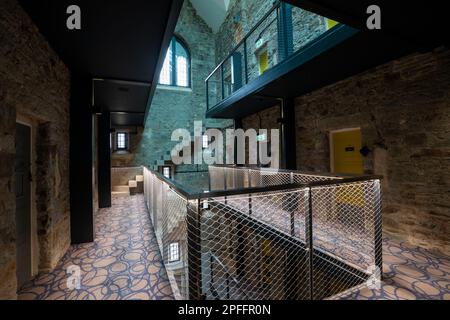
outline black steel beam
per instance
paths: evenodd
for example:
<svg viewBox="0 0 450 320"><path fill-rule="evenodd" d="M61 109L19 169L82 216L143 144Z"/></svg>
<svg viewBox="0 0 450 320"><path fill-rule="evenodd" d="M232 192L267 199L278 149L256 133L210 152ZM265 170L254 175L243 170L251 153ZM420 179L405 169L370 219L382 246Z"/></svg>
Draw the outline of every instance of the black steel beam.
<svg viewBox="0 0 450 320"><path fill-rule="evenodd" d="M295 170L297 166L296 165L296 142L295 113L295 102L293 98L287 98L282 100L281 107L281 142L282 158L283 168L288 169Z"/></svg>
<svg viewBox="0 0 450 320"><path fill-rule="evenodd" d="M70 183L71 237L72 244L77 244L90 242L94 241L93 213L93 184L92 178L93 152L92 148L93 134L92 122L93 118L92 109L92 83L91 78L78 75L72 72L71 79L70 123Z"/></svg>
<svg viewBox="0 0 450 320"><path fill-rule="evenodd" d="M98 168L97 166L98 174L98 194L99 208L106 208L111 207L111 161L110 138L110 131L111 125L109 112L103 112L98 118Z"/></svg>

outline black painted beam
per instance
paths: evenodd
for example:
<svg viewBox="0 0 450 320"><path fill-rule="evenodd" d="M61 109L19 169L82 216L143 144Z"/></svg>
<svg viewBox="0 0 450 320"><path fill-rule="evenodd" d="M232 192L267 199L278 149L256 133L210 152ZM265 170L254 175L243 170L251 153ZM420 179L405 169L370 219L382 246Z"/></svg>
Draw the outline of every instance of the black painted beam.
<svg viewBox="0 0 450 320"><path fill-rule="evenodd" d="M98 118L98 194L99 208L106 208L111 207L111 162L110 139L111 118L109 112L103 112Z"/></svg>
<svg viewBox="0 0 450 320"><path fill-rule="evenodd" d="M287 169L296 170L296 140L295 117L295 102L293 98L287 98L282 100L281 107L281 136L282 158L282 163L284 168Z"/></svg>
<svg viewBox="0 0 450 320"><path fill-rule="evenodd" d="M71 81L70 125L70 199L71 221L71 238L72 244L79 244L93 241L94 237L93 214L93 195L92 166L93 162L92 141L92 83L90 77L76 75L72 72Z"/></svg>

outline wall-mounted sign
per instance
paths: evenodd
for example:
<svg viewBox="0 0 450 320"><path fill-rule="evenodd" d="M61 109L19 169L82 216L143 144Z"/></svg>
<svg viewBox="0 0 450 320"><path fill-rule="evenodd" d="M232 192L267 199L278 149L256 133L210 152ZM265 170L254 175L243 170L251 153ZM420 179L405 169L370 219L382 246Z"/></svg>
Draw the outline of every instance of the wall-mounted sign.
<svg viewBox="0 0 450 320"><path fill-rule="evenodd" d="M256 42L255 44L256 50L257 50L263 46L265 42L263 38L259 38Z"/></svg>

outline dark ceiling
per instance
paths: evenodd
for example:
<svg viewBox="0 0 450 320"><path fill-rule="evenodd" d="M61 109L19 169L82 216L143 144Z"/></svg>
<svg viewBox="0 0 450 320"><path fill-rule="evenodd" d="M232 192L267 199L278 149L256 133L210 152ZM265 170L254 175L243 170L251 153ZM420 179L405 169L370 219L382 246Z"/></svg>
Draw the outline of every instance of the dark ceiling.
<svg viewBox="0 0 450 320"><path fill-rule="evenodd" d="M368 17L367 8L371 5L378 5L381 10L381 15L382 29L378 32L406 40L416 45L423 47L424 50L431 49L441 45L449 45L448 27L447 2L440 0L431 0L424 2L405 0L284 0L284 1L330 18L359 29L363 31L367 30L366 23Z"/></svg>
<svg viewBox="0 0 450 320"><path fill-rule="evenodd" d="M151 100L159 70L162 64L165 52L175 27L183 0L118 0L114 1L102 0L21 0L21 4L30 15L49 42L73 73L107 81L94 81L95 105L113 112L121 112L121 125L127 125L126 112L130 112L130 125L136 125L136 115L140 112L142 121ZM78 5L81 10L81 30L69 30L66 26L66 21L69 16L66 12L69 5ZM108 80L121 80L120 82ZM112 115L112 119L118 118ZM138 125L143 125L143 121Z"/></svg>

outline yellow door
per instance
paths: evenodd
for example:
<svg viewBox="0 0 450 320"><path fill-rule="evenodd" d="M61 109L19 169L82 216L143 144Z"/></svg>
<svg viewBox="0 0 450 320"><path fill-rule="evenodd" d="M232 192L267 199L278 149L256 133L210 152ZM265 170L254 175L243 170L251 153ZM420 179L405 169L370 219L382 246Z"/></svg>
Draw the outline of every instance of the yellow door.
<svg viewBox="0 0 450 320"><path fill-rule="evenodd" d="M336 21L328 18L326 19L327 23L327 30L328 30L332 28L338 24L340 23Z"/></svg>
<svg viewBox="0 0 450 320"><path fill-rule="evenodd" d="M334 166L333 171L336 173L346 173L363 174L363 161L362 156L360 152L361 146L361 133L360 129L352 130L332 133L332 138Z"/></svg>
<svg viewBox="0 0 450 320"><path fill-rule="evenodd" d="M269 67L268 58L268 51L266 50L262 52L259 57L259 63L260 75L264 73L268 68Z"/></svg>
<svg viewBox="0 0 450 320"><path fill-rule="evenodd" d="M332 141L334 158L334 172L336 173L363 174L363 160L360 152L362 141L361 133L360 129L332 133ZM336 191L336 199L337 203L355 206L358 207L362 207L365 205L363 187L358 185L347 185L339 187Z"/></svg>

